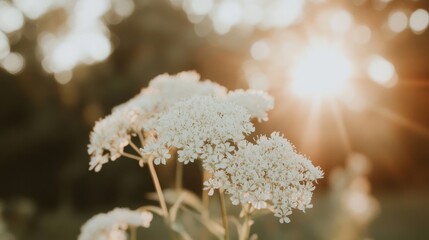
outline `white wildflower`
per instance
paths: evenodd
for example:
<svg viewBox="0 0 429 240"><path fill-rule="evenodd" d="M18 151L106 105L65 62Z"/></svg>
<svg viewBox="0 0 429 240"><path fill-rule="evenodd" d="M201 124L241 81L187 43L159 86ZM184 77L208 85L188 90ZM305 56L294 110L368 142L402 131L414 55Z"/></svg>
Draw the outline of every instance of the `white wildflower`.
<svg viewBox="0 0 429 240"><path fill-rule="evenodd" d="M90 135L90 143L88 146L88 152L91 156L90 166L90 170L100 171L103 164L107 163L109 159L113 161L120 157L123 150L129 143L130 137L128 129L127 121L124 121L124 119L128 119L129 115L124 112L116 112L100 120L96 123L94 128Z"/></svg>
<svg viewBox="0 0 429 240"><path fill-rule="evenodd" d="M185 163L192 162L197 159L205 159L204 164L213 168L218 164L235 149L230 143L234 143L243 140L245 136L254 131L254 127L250 121L250 116L245 109L240 106L233 104L218 98L207 96L195 96L191 98L177 103L170 107L168 111L160 114L159 118L147 125L146 130L155 130L156 138L149 142L143 149L143 153L154 153L155 159L159 158L164 159L156 149L167 149L174 147L178 149L178 161Z"/></svg>
<svg viewBox="0 0 429 240"><path fill-rule="evenodd" d="M219 189L221 186L220 182L214 179L209 179L209 180L204 182L203 184L204 186L203 190L208 190L208 195L211 196L214 194L214 190L217 189Z"/></svg>
<svg viewBox="0 0 429 240"><path fill-rule="evenodd" d="M182 100L189 97L197 95L204 96L221 96L226 94L226 89L216 83L212 82L208 80L199 81L200 77L199 74L193 71L187 71L173 75L163 74L158 76L151 81L149 85L149 89L154 89L154 91L159 91L158 95L162 96L167 103L169 104L173 103L179 100Z"/></svg>
<svg viewBox="0 0 429 240"><path fill-rule="evenodd" d="M140 93L125 103L118 106L113 111L129 111L134 112L136 116L132 123L134 131L141 131L146 123L148 121L159 113L164 111L173 104L177 102L196 95L203 96L207 95L212 96L221 96L226 95L226 89L223 87L209 80L199 81L200 77L196 72L192 71L182 72L175 75L162 74L151 80L148 87L143 89Z"/></svg>
<svg viewBox="0 0 429 240"><path fill-rule="evenodd" d="M306 208L312 208L311 204L312 192L315 188L313 182L323 177L323 173L320 168L312 165L311 161L296 152L290 142L277 133L272 133L270 139L262 135L254 144L247 142L241 142L238 146L238 150L232 155L228 159L226 168L218 168L213 176L209 181L220 182L220 187L223 187L230 196L233 204L243 203L242 204L250 203L255 209L268 208L273 209L275 216L279 217L281 222L289 222L288 216L292 213L291 209L298 209L304 212Z"/></svg>
<svg viewBox="0 0 429 240"><path fill-rule="evenodd" d="M156 118L159 113L164 111L176 102L190 97L196 95L222 96L226 94L226 89L217 84L207 80L199 81L199 75L194 72L182 72L175 75L164 74L155 78L150 82L149 87L144 89L136 96L127 102L114 108L112 114L97 122L90 136L90 143L88 146L88 152L91 156L90 166L90 170L100 171L103 165L110 160L114 160L120 157L125 147L129 144L132 136L143 133L144 127ZM171 157L164 150L160 150L161 158L156 159L156 162L165 163L165 159ZM138 164L143 165L142 160Z"/></svg>
<svg viewBox="0 0 429 240"><path fill-rule="evenodd" d="M143 227L148 228L152 220L153 216L150 212L144 212L134 211L124 208L117 208L107 213L98 214L94 216L85 223L81 228L81 232L77 240L92 240L96 239L111 240L121 240L126 239L126 234L125 232L129 226L139 227Z"/></svg>
<svg viewBox="0 0 429 240"><path fill-rule="evenodd" d="M251 115L252 118L256 118L259 121L267 121L268 119L267 111L273 109L274 105L274 101L273 97L262 91L253 90L249 90L245 91L240 89L228 93L227 98L230 101L245 108Z"/></svg>

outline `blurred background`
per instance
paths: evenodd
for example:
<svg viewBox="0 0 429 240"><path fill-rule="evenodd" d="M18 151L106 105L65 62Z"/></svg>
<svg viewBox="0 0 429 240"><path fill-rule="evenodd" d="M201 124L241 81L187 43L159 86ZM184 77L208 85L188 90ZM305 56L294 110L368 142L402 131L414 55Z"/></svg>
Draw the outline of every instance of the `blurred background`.
<svg viewBox="0 0 429 240"><path fill-rule="evenodd" d="M0 0L0 239L76 239L81 225L92 215L110 210L117 206L135 208L148 203L144 194L154 190L147 169L140 169L134 161L123 160L110 163L99 173L88 172L89 157L86 151L90 132L96 120L110 113L112 107L124 102L139 92L154 76L166 72L172 74L186 70L196 70L202 77L220 83L229 89L248 88L265 90L274 96L276 103L268 122L257 124L258 135L279 131L294 143L299 151L307 155L326 172L313 198L314 208L305 214L293 213L291 224L281 225L271 216L258 218L253 229L263 239L429 239L429 188L429 1L425 0ZM186 166L184 184L199 195L202 187L194 182L202 176L196 166ZM172 186L171 167L158 167L163 186Z"/></svg>

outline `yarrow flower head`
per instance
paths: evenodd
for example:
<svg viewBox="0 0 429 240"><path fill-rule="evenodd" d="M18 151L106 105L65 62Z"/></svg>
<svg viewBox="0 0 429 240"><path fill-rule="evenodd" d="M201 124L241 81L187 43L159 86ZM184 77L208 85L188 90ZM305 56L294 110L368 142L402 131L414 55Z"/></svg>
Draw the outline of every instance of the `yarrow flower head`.
<svg viewBox="0 0 429 240"><path fill-rule="evenodd" d="M90 143L88 146L88 152L91 156L90 166L90 170L100 171L104 164L121 156L125 147L129 144L132 136L143 133L144 126L155 119L159 113L165 111L176 102L196 95L203 96L222 96L226 95L226 88L207 80L199 81L200 76L194 72L182 72L175 75L164 74L155 78L150 82L149 87L144 89L136 96L127 102L114 108L111 114L97 122L90 136Z"/></svg>
<svg viewBox="0 0 429 240"><path fill-rule="evenodd" d="M208 96L195 96L173 105L169 110L159 115L159 118L147 125L147 130L153 130L156 135L154 139L147 144L143 149L143 153L152 153L155 157L155 163L165 163L170 156L166 154L170 148L178 148L178 161L185 163L193 162L197 159L203 159L205 165L209 165L215 159L223 159L235 149L233 144L244 139L244 137L254 131L254 127L250 120L250 115L243 107L230 103L224 99Z"/></svg>
<svg viewBox="0 0 429 240"><path fill-rule="evenodd" d="M268 208L274 211L275 216L279 217L281 223L290 221L288 217L292 212L292 209L298 209L302 211L313 206L311 204L312 193L315 188L313 182L323 177L323 173L319 167L315 167L309 159L297 153L291 143L278 133L272 133L270 138L262 136L253 144L244 140L238 144L238 149L234 154L229 156L225 166L220 167L215 170L212 178L205 183L206 189L215 189L221 187L225 189L227 193L231 195L231 200L233 204L251 204L255 209Z"/></svg>
<svg viewBox="0 0 429 240"><path fill-rule="evenodd" d="M147 228L149 227L153 217L152 213L144 211L145 212L133 211L126 208L117 208L107 213L98 214L94 216L85 223L81 228L81 232L77 240L127 240L126 231L129 226L139 227L143 227Z"/></svg>

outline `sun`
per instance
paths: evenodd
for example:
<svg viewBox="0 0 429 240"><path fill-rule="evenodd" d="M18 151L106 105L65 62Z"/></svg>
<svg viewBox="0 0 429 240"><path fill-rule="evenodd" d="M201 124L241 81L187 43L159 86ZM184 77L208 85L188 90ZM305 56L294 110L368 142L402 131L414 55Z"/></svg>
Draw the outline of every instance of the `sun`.
<svg viewBox="0 0 429 240"><path fill-rule="evenodd" d="M299 97L315 98L328 97L334 97L344 92L344 91L348 86L351 79L353 70L351 62L342 49L334 45L318 43L319 44L313 44L306 49L291 70L291 76L292 80L291 85L292 92Z"/></svg>

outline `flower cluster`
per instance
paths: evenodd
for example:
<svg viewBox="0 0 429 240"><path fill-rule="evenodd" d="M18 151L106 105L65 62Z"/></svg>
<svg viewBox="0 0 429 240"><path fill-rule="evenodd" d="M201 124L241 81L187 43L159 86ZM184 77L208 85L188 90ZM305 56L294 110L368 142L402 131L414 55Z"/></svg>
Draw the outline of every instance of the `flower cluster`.
<svg viewBox="0 0 429 240"><path fill-rule="evenodd" d="M88 151L91 156L90 169L100 170L103 164L124 154L124 149L129 143L141 156L148 155L152 156L155 164L164 164L172 157L171 150L177 151L177 160L184 164L200 160L204 168L211 174L211 178L204 182L204 190L209 190L208 194L212 195L215 189L223 189L230 197L233 204L250 204L253 209L267 208L273 211L275 216L279 217L281 223L288 222L293 209L304 210L312 207L311 200L315 182L324 176L319 167L315 167L306 157L297 153L291 143L278 133L272 133L270 137L260 136L254 144L245 140L255 129L250 119L261 121L268 120L267 111L273 108L274 103L273 98L264 92L239 90L228 92L222 87L209 81L199 81L199 75L193 72L184 72L173 76L165 74L157 77L134 98L114 109L111 115L97 122L91 135L91 142L88 147ZM139 135L142 147L139 151L131 141L134 135Z"/></svg>
<svg viewBox="0 0 429 240"><path fill-rule="evenodd" d="M323 177L323 173L319 167L315 167L306 157L297 153L292 144L278 133L272 133L270 139L263 135L257 140L255 144L245 141L238 143L238 149L234 154L229 156L225 165L217 165L218 167L213 173L213 177L204 183L205 189L209 190L209 194L213 193L213 189L224 188L227 193L231 195L231 200L233 204L251 204L255 209L268 208L272 209L275 215L280 218L281 223L290 221L288 217L292 212L292 209L298 209L304 212L306 208L312 208L311 204L312 192L315 188L313 182Z"/></svg>
<svg viewBox="0 0 429 240"><path fill-rule="evenodd" d="M258 121L267 121L268 119L267 111L273 109L274 105L274 100L271 96L266 93L262 91L253 90L249 90L245 91L241 89L229 92L227 97L229 101L233 103L241 106L245 108L252 117L258 119Z"/></svg>
<svg viewBox="0 0 429 240"><path fill-rule="evenodd" d="M123 240L127 239L126 231L129 226L138 227L143 227L147 228L149 227L153 217L152 213L146 212L133 211L125 208L117 208L107 213L98 214L94 216L90 219L82 226L80 236L79 234L78 240Z"/></svg>
<svg viewBox="0 0 429 240"><path fill-rule="evenodd" d="M203 159L206 166L213 162L218 162L236 149L230 144L243 140L245 136L254 131L254 127L250 121L250 115L245 108L231 103L225 99L207 96L195 96L186 100L174 104L168 111L161 113L157 119L146 126L148 130L153 130L156 135L143 149L143 153L149 153L154 154L156 164L165 164L166 160L170 158L169 149L174 147L178 149L178 161L185 163L193 162L197 159Z"/></svg>
<svg viewBox="0 0 429 240"><path fill-rule="evenodd" d="M143 89L139 94L125 103L116 107L113 112L122 111L133 112L136 116L131 123L133 130L137 132L142 130L147 122L158 114L168 109L174 103L196 95L201 96L222 96L226 94L226 89L223 87L209 80L199 81L200 77L196 72L189 71L191 72L182 72L175 75L162 74L151 80L148 87Z"/></svg>
<svg viewBox="0 0 429 240"><path fill-rule="evenodd" d="M226 95L226 89L217 84L207 80L199 81L199 75L194 72L182 72L176 75L171 75L165 74L158 76L151 81L148 87L144 89L136 96L127 102L114 108L111 114L97 122L90 137L90 143L88 146L88 152L91 156L90 166L90 170L100 171L103 165L110 160L115 160L122 155L124 149L129 143L132 136L143 133L144 125L150 122L160 113L166 110L176 102L190 97L196 95L202 96L211 95L221 96Z"/></svg>
<svg viewBox="0 0 429 240"><path fill-rule="evenodd" d="M128 122L124 119L132 119L132 114L122 111L110 115L101 120L96 123L94 128L90 135L90 143L88 146L88 152L91 156L90 164L90 170L100 171L103 164L107 163L111 159L112 161L120 157L123 151L124 147L128 145L130 140L129 131L129 127Z"/></svg>

